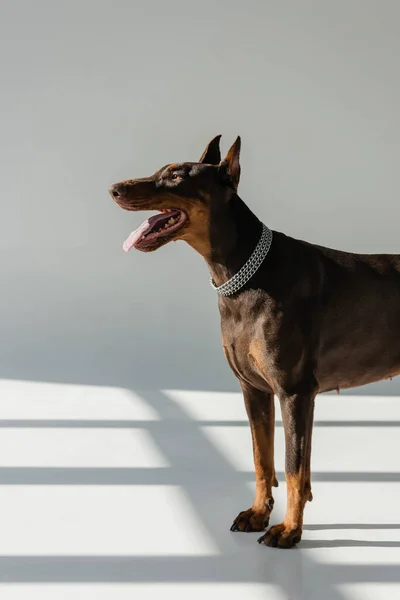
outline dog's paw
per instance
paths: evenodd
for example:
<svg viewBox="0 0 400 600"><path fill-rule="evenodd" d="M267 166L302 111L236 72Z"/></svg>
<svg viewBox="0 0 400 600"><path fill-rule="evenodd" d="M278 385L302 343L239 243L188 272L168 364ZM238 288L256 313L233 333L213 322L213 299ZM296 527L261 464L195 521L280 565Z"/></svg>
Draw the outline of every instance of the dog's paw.
<svg viewBox="0 0 400 600"><path fill-rule="evenodd" d="M233 532L238 531L243 532L247 532L262 531L268 526L269 522L269 518L271 510L268 507L263 510L255 510L251 508L247 510L240 513L239 514L234 521L230 529Z"/></svg>
<svg viewBox="0 0 400 600"><path fill-rule="evenodd" d="M267 533L258 539L258 543L262 543L268 546L273 547L285 548L286 549L291 548L300 542L302 533L301 528L291 528L286 526L284 522L280 524L272 527L267 532Z"/></svg>

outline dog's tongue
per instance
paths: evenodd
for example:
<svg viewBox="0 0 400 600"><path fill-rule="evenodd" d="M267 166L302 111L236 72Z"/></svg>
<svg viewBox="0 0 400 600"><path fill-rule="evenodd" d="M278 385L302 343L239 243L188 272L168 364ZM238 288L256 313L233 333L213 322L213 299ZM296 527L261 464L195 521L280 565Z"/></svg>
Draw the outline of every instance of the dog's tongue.
<svg viewBox="0 0 400 600"><path fill-rule="evenodd" d="M126 253L132 248L151 227L151 223L147 219L139 228L132 232L126 240L123 245L123 249Z"/></svg>

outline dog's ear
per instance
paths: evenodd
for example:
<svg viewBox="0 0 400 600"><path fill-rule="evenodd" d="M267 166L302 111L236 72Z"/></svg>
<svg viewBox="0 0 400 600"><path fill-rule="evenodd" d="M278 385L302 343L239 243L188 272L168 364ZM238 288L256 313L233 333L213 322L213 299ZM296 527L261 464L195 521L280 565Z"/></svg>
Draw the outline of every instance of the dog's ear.
<svg viewBox="0 0 400 600"><path fill-rule="evenodd" d="M225 181L231 185L236 192L239 184L241 168L240 167L240 160L241 139L239 135L229 150L224 160L221 162L219 167L221 175Z"/></svg>
<svg viewBox="0 0 400 600"><path fill-rule="evenodd" d="M220 143L221 135L218 135L211 140L200 158L199 163L214 165L218 165L221 160L220 147Z"/></svg>

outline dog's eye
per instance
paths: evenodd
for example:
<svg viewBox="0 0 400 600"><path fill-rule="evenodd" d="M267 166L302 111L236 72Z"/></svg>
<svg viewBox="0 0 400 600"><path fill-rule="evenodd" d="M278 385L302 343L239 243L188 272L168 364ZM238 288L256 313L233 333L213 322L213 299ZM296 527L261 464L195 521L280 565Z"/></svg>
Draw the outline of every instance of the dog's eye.
<svg viewBox="0 0 400 600"><path fill-rule="evenodd" d="M177 172L173 172L171 175L171 179L176 180L178 180L183 179L178 174Z"/></svg>

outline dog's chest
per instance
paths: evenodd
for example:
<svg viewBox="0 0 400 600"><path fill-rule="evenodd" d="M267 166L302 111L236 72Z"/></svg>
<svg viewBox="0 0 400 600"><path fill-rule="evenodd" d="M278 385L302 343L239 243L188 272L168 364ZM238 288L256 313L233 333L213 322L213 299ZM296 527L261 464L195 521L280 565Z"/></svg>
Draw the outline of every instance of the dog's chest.
<svg viewBox="0 0 400 600"><path fill-rule="evenodd" d="M250 385L257 386L268 387L268 382L273 370L273 354L271 351L271 340L265 337L265 319L244 317L236 314L225 315L221 312L222 319L221 320L222 342L225 355L229 365L237 377Z"/></svg>

